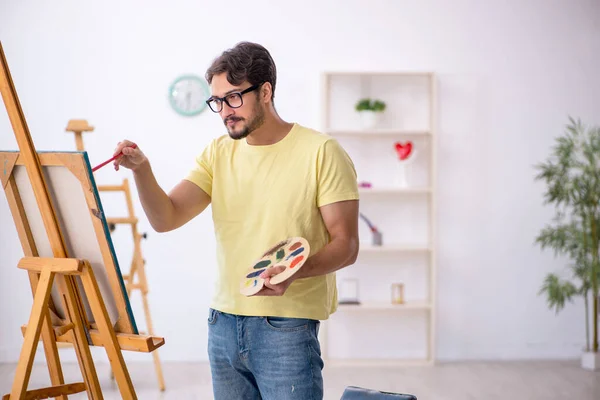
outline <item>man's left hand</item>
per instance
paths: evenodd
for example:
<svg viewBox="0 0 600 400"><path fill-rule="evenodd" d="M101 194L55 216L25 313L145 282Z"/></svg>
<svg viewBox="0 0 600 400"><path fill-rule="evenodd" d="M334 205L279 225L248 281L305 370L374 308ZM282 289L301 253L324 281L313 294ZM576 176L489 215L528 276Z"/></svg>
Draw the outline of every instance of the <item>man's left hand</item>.
<svg viewBox="0 0 600 400"><path fill-rule="evenodd" d="M271 277L280 273L284 271L286 267L284 266L278 266L270 268L261 273L259 277L265 279L263 288L254 295L257 296L282 296L294 280L294 276L290 277L284 281L278 284L271 284L270 279Z"/></svg>

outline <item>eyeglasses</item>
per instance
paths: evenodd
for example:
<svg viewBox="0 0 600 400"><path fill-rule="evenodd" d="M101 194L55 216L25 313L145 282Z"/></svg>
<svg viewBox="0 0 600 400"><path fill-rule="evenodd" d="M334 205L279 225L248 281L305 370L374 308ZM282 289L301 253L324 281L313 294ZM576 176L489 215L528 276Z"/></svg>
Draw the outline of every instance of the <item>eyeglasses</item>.
<svg viewBox="0 0 600 400"><path fill-rule="evenodd" d="M238 92L228 93L225 97L221 97L211 96L206 102L210 108L213 112L218 113L222 110L223 105L223 101L231 108L240 108L243 104L243 94L254 91L260 87L260 84L256 84L242 91Z"/></svg>

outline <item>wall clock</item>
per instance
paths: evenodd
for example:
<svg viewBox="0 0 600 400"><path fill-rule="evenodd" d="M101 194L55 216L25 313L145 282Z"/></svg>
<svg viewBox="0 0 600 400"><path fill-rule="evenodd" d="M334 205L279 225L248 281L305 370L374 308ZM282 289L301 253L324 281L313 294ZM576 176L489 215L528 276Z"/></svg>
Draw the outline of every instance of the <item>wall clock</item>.
<svg viewBox="0 0 600 400"><path fill-rule="evenodd" d="M207 107L206 100L210 95L210 91L207 82L198 76L192 74L188 74L177 77L169 88L168 97L172 108L181 115L186 116L194 116L199 114Z"/></svg>

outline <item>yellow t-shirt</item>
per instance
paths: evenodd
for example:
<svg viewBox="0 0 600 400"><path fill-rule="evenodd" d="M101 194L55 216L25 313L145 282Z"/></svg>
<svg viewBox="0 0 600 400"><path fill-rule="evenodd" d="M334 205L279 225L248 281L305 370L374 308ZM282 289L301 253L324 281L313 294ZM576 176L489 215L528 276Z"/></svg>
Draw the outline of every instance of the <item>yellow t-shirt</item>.
<svg viewBox="0 0 600 400"><path fill-rule="evenodd" d="M289 237L302 236L310 243L310 257L329 242L329 235L318 208L333 202L358 199L357 177L353 162L334 138L295 123L289 133L276 144L260 146L249 145L245 139L233 140L227 135L214 139L197 158L195 165L186 178L200 187L211 197L212 212L217 248L218 273L215 293L210 306L220 311L239 315L292 317L324 320L337 309L337 293L335 273L295 280L282 296L245 296L240 293L240 282L255 261L274 245Z"/></svg>

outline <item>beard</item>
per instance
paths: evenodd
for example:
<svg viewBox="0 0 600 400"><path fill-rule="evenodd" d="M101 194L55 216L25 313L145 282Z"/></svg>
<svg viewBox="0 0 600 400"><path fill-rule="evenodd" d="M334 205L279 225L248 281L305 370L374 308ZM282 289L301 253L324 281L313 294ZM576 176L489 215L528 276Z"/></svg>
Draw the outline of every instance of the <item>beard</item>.
<svg viewBox="0 0 600 400"><path fill-rule="evenodd" d="M224 124L226 125L228 133L231 138L235 140L239 140L245 138L256 129L260 128L264 122L265 116L264 118L265 113L264 109L261 107L260 103L257 103L253 111L253 117L249 121L245 123L243 118L238 118L234 116L228 118L224 120ZM240 125L242 126L232 127L227 126L228 121L241 121L241 123L235 125Z"/></svg>

